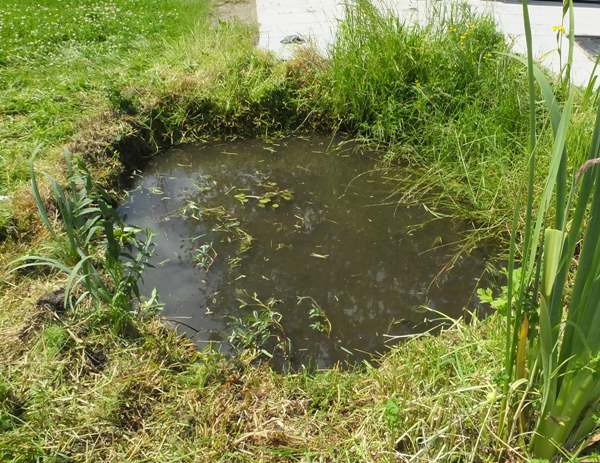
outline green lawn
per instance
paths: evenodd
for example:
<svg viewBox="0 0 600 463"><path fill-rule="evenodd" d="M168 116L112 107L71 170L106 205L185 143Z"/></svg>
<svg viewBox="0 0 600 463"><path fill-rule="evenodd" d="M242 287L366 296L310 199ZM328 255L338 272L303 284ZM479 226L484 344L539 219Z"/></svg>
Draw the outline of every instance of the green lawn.
<svg viewBox="0 0 600 463"><path fill-rule="evenodd" d="M148 70L158 61L165 43L182 35L206 14L208 0L46 0L41 2L32 0L1 0L0 5L0 173L0 195L9 195L28 179L27 161L34 146L42 143L47 157L60 152L60 147L76 132L78 125L88 117L106 109L117 99L121 88L133 82L138 84L148 77Z"/></svg>

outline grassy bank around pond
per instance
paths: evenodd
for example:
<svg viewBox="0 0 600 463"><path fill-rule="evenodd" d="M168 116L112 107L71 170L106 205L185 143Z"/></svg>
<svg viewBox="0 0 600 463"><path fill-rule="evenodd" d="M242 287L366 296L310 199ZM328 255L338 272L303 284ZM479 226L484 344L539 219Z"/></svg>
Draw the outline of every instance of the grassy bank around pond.
<svg viewBox="0 0 600 463"><path fill-rule="evenodd" d="M174 336L173 332L157 323L139 322L129 337L113 334L101 323L78 314L56 317L46 308L22 311L54 285L52 281L30 284L31 295L3 304L21 320L14 320L12 332L4 328L0 343L3 353L3 378L0 384L0 460L13 462L132 461L172 462L177 461L216 462L298 461L331 462L399 461L399 454L414 455L416 461L496 461L502 456L516 459L520 450L510 450L495 436L499 404L495 379L502 350L500 319L467 326L461 323L439 337L429 336L402 344L386 356L378 368L362 366L353 371L332 370L312 373L277 374L267 366L250 365L242 359L233 362L207 353L199 353L193 345Z"/></svg>
<svg viewBox="0 0 600 463"><path fill-rule="evenodd" d="M214 21L209 5L195 1L141 2L120 0L83 3L80 9L50 8L43 13L64 25L65 36L49 27L40 33L49 44L47 50L30 36L12 44L0 67L1 84L9 90L0 99L4 173L1 194L9 196L3 219L0 258L0 460L18 462L123 461L399 461L406 454L414 461L471 461L526 460L522 437L515 428L508 441L496 437L501 400L499 391L504 324L500 317L456 324L437 337L423 336L394 348L381 359L380 366L360 365L353 369L283 375L241 357L232 361L210 353L201 353L151 317L128 314L129 324L114 324L114 308L87 297L74 310L63 310L61 291L68 283L66 275L52 271L9 272L10 262L26 253L60 257L61 248L40 224L27 182L32 147L42 142L39 169L60 176L64 168L59 155L63 145L85 161L97 181L110 188L118 199L120 174L143 165L148 156L173 143L228 137L275 136L314 131L342 131L385 149L389 176L396 162L414 166L413 178L398 178L397 201L427 201L428 207L471 220L477 240L506 233L514 206L524 193L527 98L523 66L505 55L508 46L489 21L458 8L447 20L424 30L405 28L394 19L382 17L364 3L344 25L330 61L306 51L287 64L253 48L255 30L251 25ZM590 102L580 95L575 107L572 156L575 161L589 138ZM7 2L0 7L4 32L9 15L15 24L40 24L33 3ZM551 145L550 129L540 107L541 154ZM45 184L41 191L54 223L60 223ZM94 260L101 266L106 241L99 233ZM99 23L82 21L90 11L99 17Z"/></svg>

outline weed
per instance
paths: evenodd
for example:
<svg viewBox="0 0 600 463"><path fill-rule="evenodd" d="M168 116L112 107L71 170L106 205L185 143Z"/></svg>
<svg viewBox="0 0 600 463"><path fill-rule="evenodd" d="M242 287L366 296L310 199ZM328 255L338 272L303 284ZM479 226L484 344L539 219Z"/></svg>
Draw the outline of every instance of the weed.
<svg viewBox="0 0 600 463"><path fill-rule="evenodd" d="M256 293L250 295L244 291L238 296L239 308L252 311L246 316L232 319L232 330L228 340L236 349L245 350L253 349L259 354L272 358L276 351L286 357L289 351L289 341L281 324L282 315L273 308L281 301L271 298L266 301L261 301Z"/></svg>
<svg viewBox="0 0 600 463"><path fill-rule="evenodd" d="M331 334L332 326L330 321L325 312L317 302L312 297L308 296L301 296L297 298L297 305L301 305L304 301L308 301L310 305L308 313L309 318L310 322L310 327L316 331L323 333L329 336Z"/></svg>
<svg viewBox="0 0 600 463"><path fill-rule="evenodd" d="M400 428L400 421L401 411L399 403L393 399L387 399L384 404L384 417L385 421L389 427L393 430Z"/></svg>
<svg viewBox="0 0 600 463"><path fill-rule="evenodd" d="M24 404L17 396L12 389L11 386L2 379L0 379L0 433L8 431L18 424L20 417L24 411Z"/></svg>
<svg viewBox="0 0 600 463"><path fill-rule="evenodd" d="M347 20L341 24L330 62L318 75L322 83L315 84L316 102L330 108L340 128L385 148L384 161L389 164L405 162L416 168L414 177L404 174L399 178L397 192L391 196L400 203L425 202L432 209L442 209L473 220L476 229L475 240L505 235L515 207L525 192L518 194L520 184L526 180L527 160L521 155L528 138L527 110L529 106L523 66L511 58L508 44L496 29L492 18L479 16L462 4L445 11L434 11L426 27L408 25L395 15L382 12L368 1L359 1L348 13ZM574 157L582 157L586 148L580 144L589 138L589 131L584 125L594 117L590 104L581 104L573 133L569 135ZM539 150L550 150L552 137L543 117L538 117ZM534 181L538 186L543 180L539 175Z"/></svg>
<svg viewBox="0 0 600 463"><path fill-rule="evenodd" d="M54 324L46 327L43 332L42 336L40 339L40 346L44 351L46 356L51 359L60 354L70 340L69 335L65 329L65 328L59 325Z"/></svg>
<svg viewBox="0 0 600 463"><path fill-rule="evenodd" d="M211 376L216 373L209 364L200 363L192 365L178 378L178 382L186 386L189 386L200 389L204 388L210 380Z"/></svg>
<svg viewBox="0 0 600 463"><path fill-rule="evenodd" d="M202 268L205 272L209 271L214 262L217 257L217 253L214 249L212 243L204 243L197 248L194 253L193 258L197 265Z"/></svg>
<svg viewBox="0 0 600 463"><path fill-rule="evenodd" d="M500 289L500 294L494 296L491 288L477 288L477 295L480 302L489 304L494 309L503 315L506 315L508 303L508 285L503 285ZM521 269L518 268L513 270L511 283L513 291L518 292L519 290ZM508 278L508 270L503 268L502 274Z"/></svg>

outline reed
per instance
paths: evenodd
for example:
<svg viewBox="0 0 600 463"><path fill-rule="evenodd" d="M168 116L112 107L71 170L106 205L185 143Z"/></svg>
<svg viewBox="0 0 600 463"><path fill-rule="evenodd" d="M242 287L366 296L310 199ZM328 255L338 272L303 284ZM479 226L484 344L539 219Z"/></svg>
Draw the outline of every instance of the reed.
<svg viewBox="0 0 600 463"><path fill-rule="evenodd" d="M48 210L41 196L35 164L37 149L30 160L32 192L41 220L60 249L56 256L27 255L13 261L13 271L43 266L67 275L64 300L65 307L73 308L88 296L100 303L108 304L124 313L129 312L135 299L141 298L138 283L152 253L152 233L125 226L107 194L93 179L91 174L82 162L73 162L69 153L65 150L65 160L67 168L67 181L64 187L53 177L46 175L50 186L52 202L60 219L60 228L52 224ZM75 290L81 286L85 288L83 292Z"/></svg>
<svg viewBox="0 0 600 463"><path fill-rule="evenodd" d="M534 457L549 459L572 448L591 432L596 423L594 419L600 397L600 341L597 336L600 324L600 249L597 245L600 230L600 109L598 105L592 140L585 158L568 160L568 142L576 89L569 84L574 44L573 0L567 0L563 11L569 18L568 44L569 52L561 81L566 88L555 88L533 61L531 32L527 0L522 0L527 43L527 65L530 108L529 170L524 234L518 250L516 219L510 246L508 270L508 305L506 313L508 328L506 351L506 392L511 384L529 375L530 382L538 387L541 397L540 410L531 441L531 450ZM550 116L554 138L542 191L539 197L533 187L540 153L537 148L536 121L537 90ZM569 177L568 164L577 166ZM565 102L558 102L560 94L566 94ZM517 275L517 256L520 256L520 269Z"/></svg>

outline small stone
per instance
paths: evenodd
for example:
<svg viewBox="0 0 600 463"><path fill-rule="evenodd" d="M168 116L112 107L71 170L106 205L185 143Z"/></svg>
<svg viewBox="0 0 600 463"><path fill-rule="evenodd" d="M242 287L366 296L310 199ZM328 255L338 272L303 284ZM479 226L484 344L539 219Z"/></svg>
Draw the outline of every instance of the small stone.
<svg viewBox="0 0 600 463"><path fill-rule="evenodd" d="M280 42L280 43L285 44L301 44L306 42L306 40L302 35L298 34L290 34L292 35L285 36Z"/></svg>

